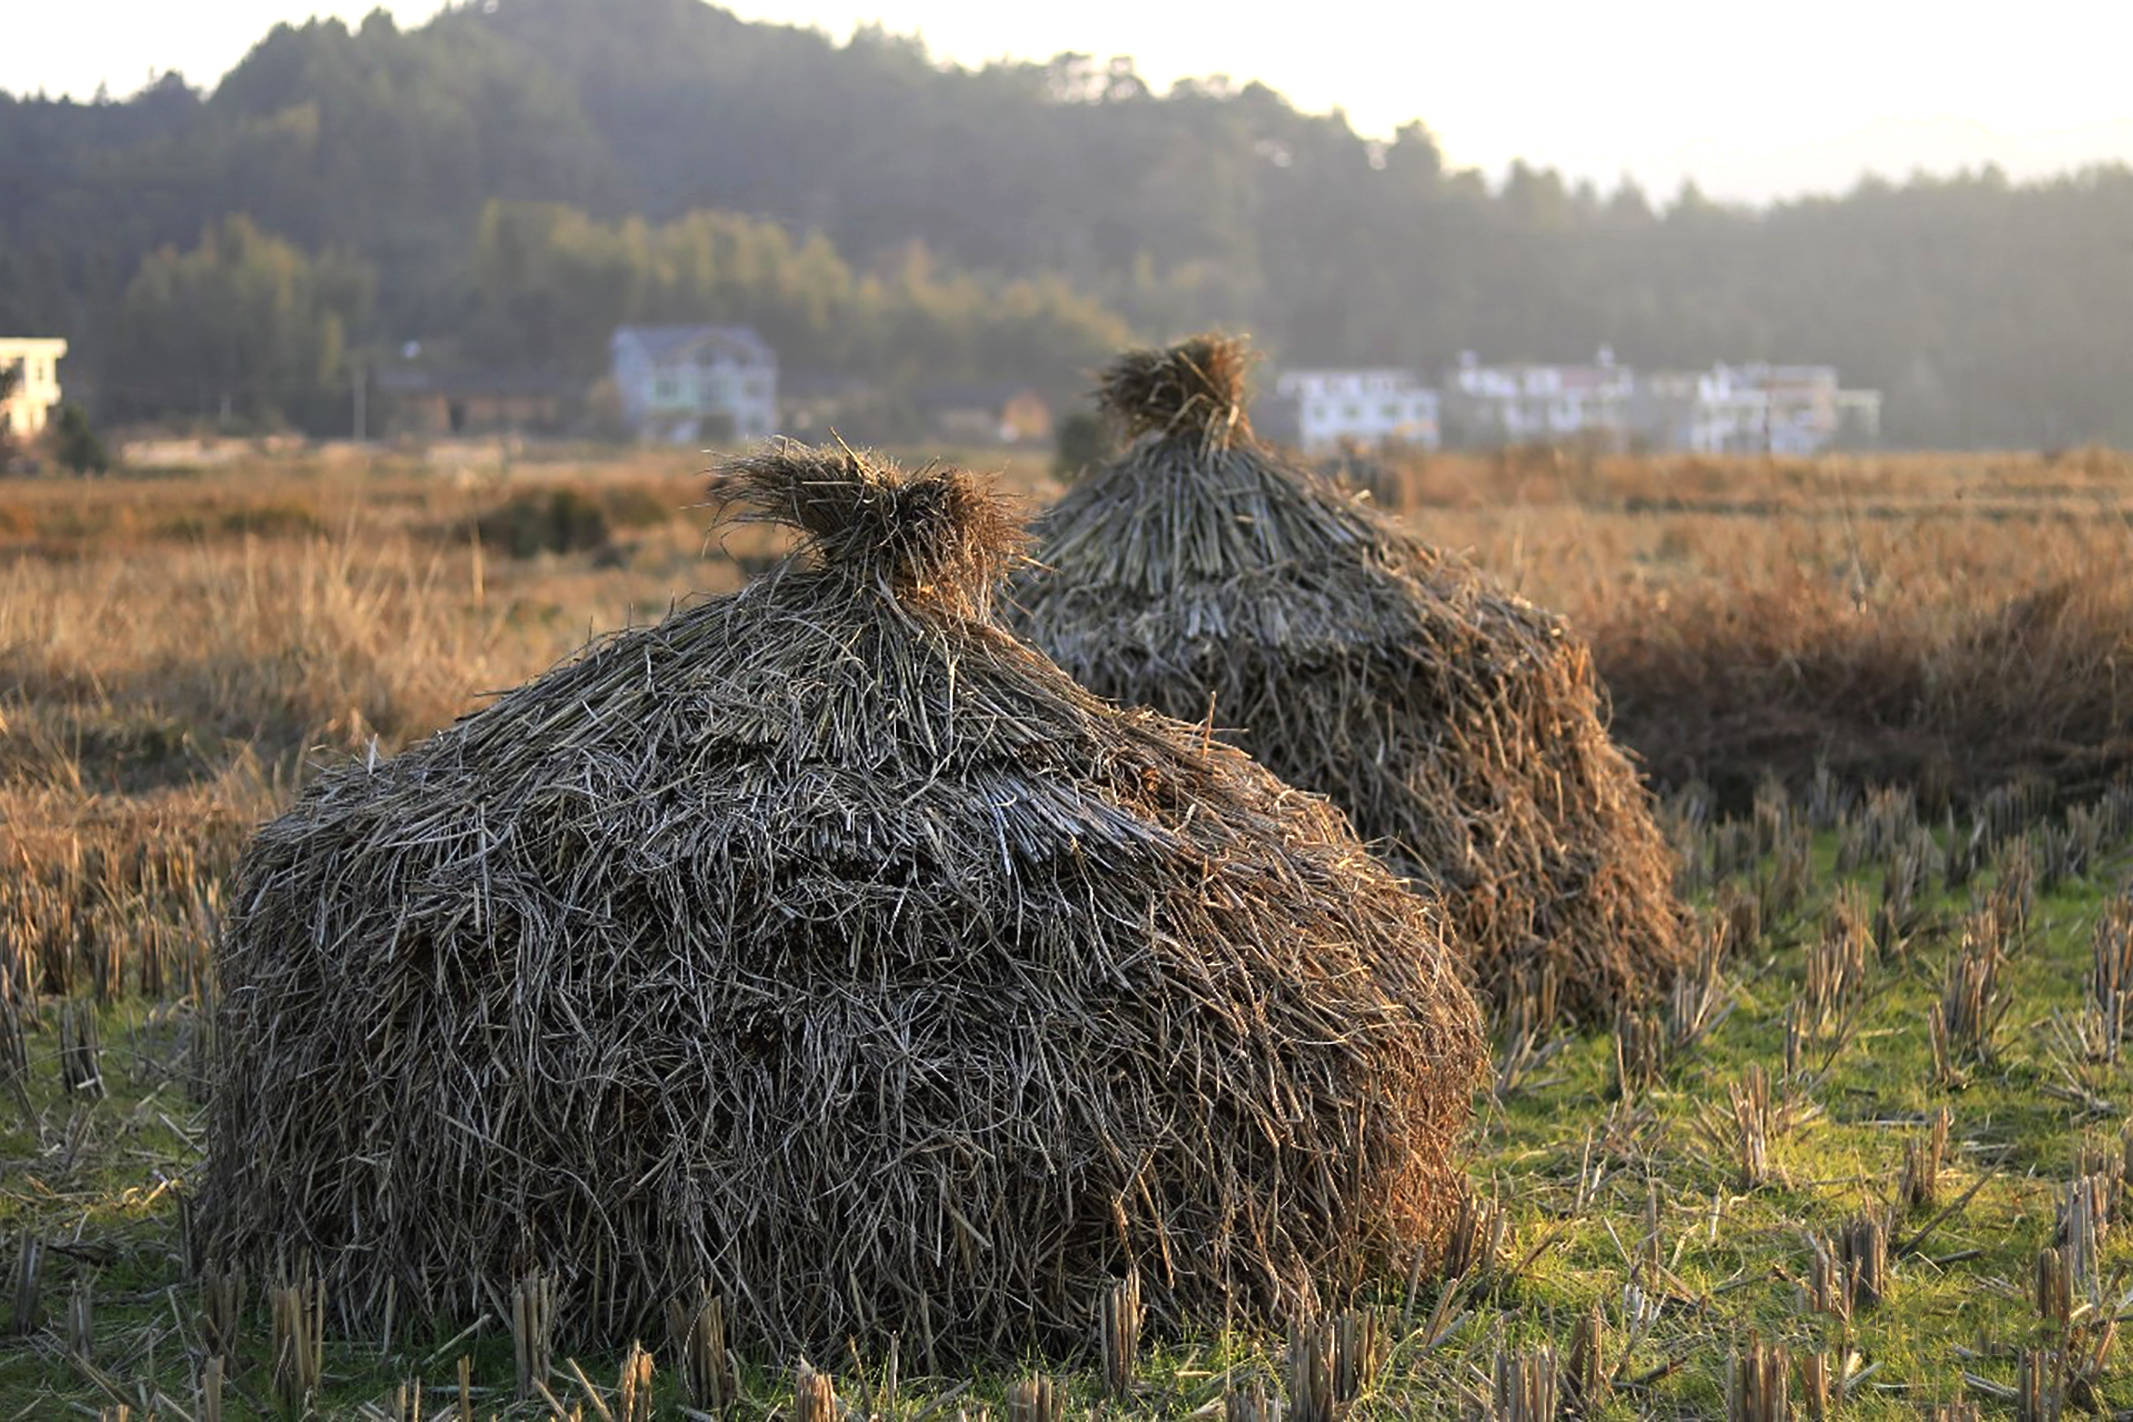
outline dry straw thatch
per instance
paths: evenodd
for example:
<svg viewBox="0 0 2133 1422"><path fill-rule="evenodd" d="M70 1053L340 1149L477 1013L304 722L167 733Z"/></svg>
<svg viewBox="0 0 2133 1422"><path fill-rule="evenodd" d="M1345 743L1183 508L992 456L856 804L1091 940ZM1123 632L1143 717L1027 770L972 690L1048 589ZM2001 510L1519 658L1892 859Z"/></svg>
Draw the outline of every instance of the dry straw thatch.
<svg viewBox="0 0 2133 1422"><path fill-rule="evenodd" d="M784 447L727 467L722 493L803 532L802 550L743 589L621 634L392 759L328 773L249 849L233 889L202 1224L210 1260L319 1270L349 1319L507 1317L512 1282L541 1267L560 1271L559 1334L621 1345L710 1281L743 1342L837 1356L850 1336L943 1362L1088 1343L1109 1285L1137 1274L1153 1327L1277 1320L1322 1303L1433 1238L1454 1201L1458 1148L1481 1060L1478 1014L1430 909L1372 861L1335 812L1186 725L1104 704L991 621L986 605L1019 540L979 482L958 471L905 474L865 457Z"/></svg>
<svg viewBox="0 0 2133 1422"><path fill-rule="evenodd" d="M1201 335L1167 350L1128 353L1104 373L1098 397L1134 441L1121 457L1074 488L1037 521L1036 569L1013 584L1011 624L1097 693L1188 720L1208 720L1286 781L1330 796L1399 871L1444 894L1480 981L1501 998L1519 976L1556 970L1564 1005L1590 1021L1664 986L1688 953L1671 887L1672 861L1634 769L1608 738L1588 649L1557 620L1256 440L1242 410L1248 350L1234 339Z"/></svg>

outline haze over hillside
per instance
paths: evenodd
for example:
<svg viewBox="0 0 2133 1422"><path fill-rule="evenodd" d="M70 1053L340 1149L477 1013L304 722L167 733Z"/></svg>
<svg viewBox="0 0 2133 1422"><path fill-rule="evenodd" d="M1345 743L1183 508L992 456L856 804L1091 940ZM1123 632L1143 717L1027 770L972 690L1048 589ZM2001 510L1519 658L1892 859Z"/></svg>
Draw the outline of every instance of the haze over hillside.
<svg viewBox="0 0 2133 1422"><path fill-rule="evenodd" d="M1272 24L1247 9L1231 23L1208 25L1204 11L1121 0L1083 0L1071 6L1002 6L975 0L724 0L743 19L818 27L840 41L864 25L922 36L936 63L976 68L998 60L1043 60L1060 53L1131 54L1140 74L1164 91L1181 78L1219 73L1268 83L1303 111L1343 110L1361 135L1389 139L1404 122L1425 117L1451 162L1499 177L1518 159L1610 186L1626 175L1650 191L1671 194L1689 177L1723 201L1760 202L1847 189L1862 175L1948 174L1994 162L2019 179L2040 178L2133 153L2133 116L2121 102L2121 56L2133 47L2133 7L2097 6L2093 0L2029 0L2018 24L1952 25L1923 0L1789 0L1779 24L1767 10L1651 0L1626 9L1552 0L1519 6L1389 7L1376 0L1319 0L1306 17ZM0 90L87 100L100 91L123 96L165 70L212 88L275 21L338 16L352 26L380 7L405 27L427 22L446 0L229 0L183 9L153 0L75 0L21 10L0 50Z"/></svg>
<svg viewBox="0 0 2133 1422"><path fill-rule="evenodd" d="M336 419L351 354L420 339L456 360L591 378L613 324L638 319L740 319L762 327L788 368L906 383L1004 373L1064 392L1117 340L1219 323L1249 328L1280 360L1444 365L1465 348L1504 358L1579 359L1603 343L1642 367L1760 358L1827 361L1887 393L1888 438L1914 444L2055 444L2093 438L2132 442L2133 174L2121 165L2024 185L1990 172L1740 211L1682 193L1602 192L1519 166L1500 184L1450 169L1419 125L1377 143L1262 88L1185 84L1158 96L1130 70L1078 61L944 70L914 43L863 31L842 45L809 31L746 23L692 0L501 0L401 32L386 18L275 30L209 95L170 81L114 105L0 99L0 331L55 331L74 340L69 386L114 416L194 409L214 400L323 425Z"/></svg>

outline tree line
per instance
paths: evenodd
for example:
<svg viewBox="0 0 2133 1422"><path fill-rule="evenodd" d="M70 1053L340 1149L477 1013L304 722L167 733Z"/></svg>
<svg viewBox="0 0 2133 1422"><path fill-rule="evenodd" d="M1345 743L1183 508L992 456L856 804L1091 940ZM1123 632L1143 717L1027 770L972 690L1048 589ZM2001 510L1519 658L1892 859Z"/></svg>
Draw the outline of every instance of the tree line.
<svg viewBox="0 0 2133 1422"><path fill-rule="evenodd" d="M2022 185L1994 171L1890 183L1753 210L1712 203L1691 186L1658 201L1626 183L1608 193L1520 164L1498 181L1449 167L1420 123L1381 143L1355 134L1340 115L1302 114L1268 88L1204 78L1156 94L1125 61L1076 56L968 70L936 64L915 41L865 29L842 45L812 31L745 23L698 0L487 0L402 31L386 16L277 27L210 93L170 75L119 103L0 96L0 330L44 330L75 341L67 375L115 416L212 409L320 423L344 401L351 362L415 339L457 361L595 375L612 325L625 320L745 320L765 331L788 370L857 375L893 387L1006 376L1064 394L1116 342L1218 324L1248 329L1281 361L1446 366L1465 348L1503 359L1579 360L1603 342L1644 368L1763 358L1837 363L1848 382L1884 388L1890 439L1937 446L2132 441L2133 171L2119 165Z"/></svg>

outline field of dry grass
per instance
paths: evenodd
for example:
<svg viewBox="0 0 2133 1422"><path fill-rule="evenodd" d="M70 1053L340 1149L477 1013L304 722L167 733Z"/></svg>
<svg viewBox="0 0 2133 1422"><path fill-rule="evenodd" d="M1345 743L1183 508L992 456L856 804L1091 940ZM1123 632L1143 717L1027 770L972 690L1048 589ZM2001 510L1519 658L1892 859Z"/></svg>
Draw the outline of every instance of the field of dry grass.
<svg viewBox="0 0 2133 1422"><path fill-rule="evenodd" d="M1550 1397L1593 1415L1769 1416L1774 1348L1794 1404L1865 1417L1914 1415L1930 1401L2037 1417L2133 1407L2114 1331L2133 1294L2123 1121L2133 1084L2119 1041L2133 971L2124 883L2133 806L2118 786L2133 756L2133 460L2086 450L2067 455L1733 462L1444 455L1374 475L1376 497L1578 627L1612 688L1617 730L1659 779L1710 945L1705 969L1664 1012L1585 1037L1557 1030L1543 1001L1498 1028L1499 1069L1477 1139L1468 1249L1374 1295L1348 1369L1360 1413L1545 1417ZM185 1258L181 1199L198 1151L196 1080L220 878L247 835L321 761L401 746L613 627L657 617L675 600L731 589L774 551L760 529L716 530L692 456L494 458L474 449L432 457L289 456L97 481L0 484L0 1090L0 1220L15 1335L0 1343L0 1412L28 1417L128 1404L136 1416L203 1417L212 1380L235 1416L314 1388L321 1412L435 1416L558 1408L518 1380L510 1320L493 1317L461 1339L326 1335L307 1371L302 1310L255 1279L239 1309ZM1311 1340L1185 1339L1142 1349L1125 1399L1105 1402L1102 1369L1058 1374L1061 1397L1125 1414L1254 1417L1253 1387L1292 1395ZM813 1360L858 1411L913 1418L1006 1406L1023 1378L949 1379L862 1357ZM622 1358L535 1369L563 1412L622 1416ZM747 1359L733 1416L796 1408L790 1360ZM666 1339L650 1340L661 1415L709 1398ZM1002 479L1034 502L1056 490L1042 467L1020 461ZM412 1406L394 1391L414 1377L433 1388Z"/></svg>
<svg viewBox="0 0 2133 1422"><path fill-rule="evenodd" d="M1918 779L1928 795L1982 792L2024 770L2086 783L2125 762L2126 693L2119 684L2133 585L2118 575L2133 535L2133 462L2094 453L2051 463L2035 456L1785 465L1609 460L1589 466L1446 455L1397 472L1378 497L1585 633L1614 692L1619 732L1668 784L1702 775L1743 806L1765 760L1800 787L1818 756L1854 779ZM18 482L0 491L0 710L9 720L0 784L101 792L201 782L241 765L285 778L307 748L393 747L568 653L593 633L659 614L674 599L731 589L768 549L758 529L716 530L691 457L638 456L627 461L279 460L162 478ZM1033 504L1057 487L1026 459L1000 471ZM558 500L582 508L569 528L550 517Z"/></svg>
<svg viewBox="0 0 2133 1422"><path fill-rule="evenodd" d="M1804 791L1820 763L1854 783L1912 783L1928 805L1969 801L2012 779L2035 775L2075 796L2091 794L2133 763L2133 697L2121 670L2133 663L2133 582L2122 575L2133 543L2133 459L2082 450L2053 460L2038 456L1836 458L1809 464L1696 460L1441 459L1394 472L1382 494L1441 542L1469 549L1483 565L1569 618L1589 638L1614 697L1617 736L1639 751L1662 786L1704 779L1738 812L1767 772Z"/></svg>

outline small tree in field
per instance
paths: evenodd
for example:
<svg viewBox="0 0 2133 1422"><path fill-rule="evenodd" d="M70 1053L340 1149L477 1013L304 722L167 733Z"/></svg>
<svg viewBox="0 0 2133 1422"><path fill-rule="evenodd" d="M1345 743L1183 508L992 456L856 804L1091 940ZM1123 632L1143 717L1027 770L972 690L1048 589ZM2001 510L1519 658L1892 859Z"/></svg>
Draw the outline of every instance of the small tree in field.
<svg viewBox="0 0 2133 1422"><path fill-rule="evenodd" d="M51 445L53 456L61 466L78 475L105 473L110 464L109 455L103 443L91 427L86 412L78 404L62 404L53 426Z"/></svg>
<svg viewBox="0 0 2133 1422"><path fill-rule="evenodd" d="M1071 478L1110 457L1114 451L1111 435L1101 416L1091 411L1076 411L1065 416L1055 430L1056 451L1053 472L1058 477Z"/></svg>

